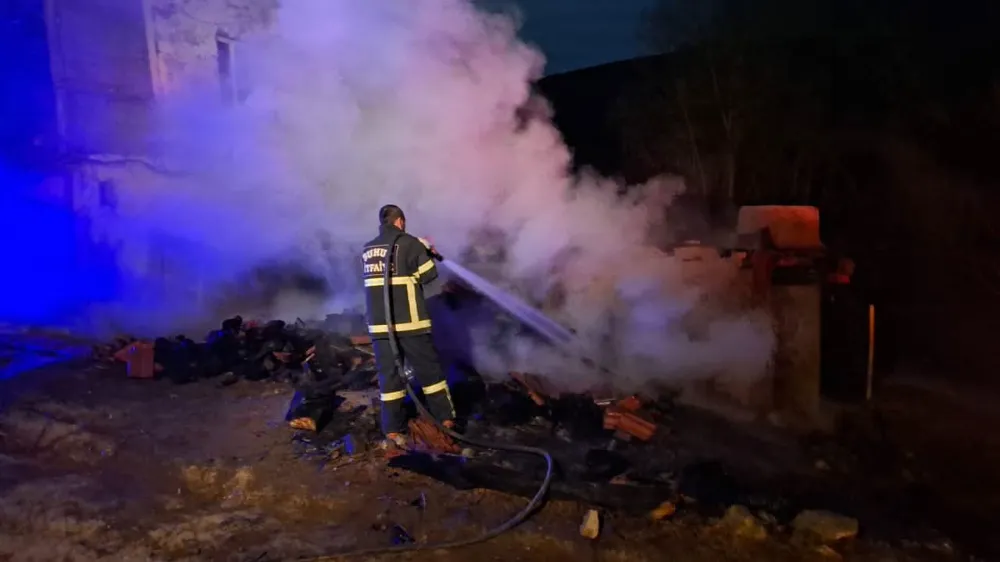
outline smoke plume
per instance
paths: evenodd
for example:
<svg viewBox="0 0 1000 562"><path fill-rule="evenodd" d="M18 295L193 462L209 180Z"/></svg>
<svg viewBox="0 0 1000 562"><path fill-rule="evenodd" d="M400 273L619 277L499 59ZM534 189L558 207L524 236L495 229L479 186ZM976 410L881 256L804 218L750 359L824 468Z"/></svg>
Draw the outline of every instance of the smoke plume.
<svg viewBox="0 0 1000 562"><path fill-rule="evenodd" d="M120 260L139 279L157 263L168 263L173 278L154 288L138 280L125 306L110 315L120 319L140 310L143 329L160 333L205 321L214 323L227 306L239 308L239 296L250 291L248 273L265 266L292 267L325 280L325 287L309 296L281 297L276 306L332 312L362 304L356 263L359 246L375 235L377 208L389 202L404 207L410 232L431 238L444 256L462 256L485 232L497 233L507 259L490 275L577 331L588 350L602 350L596 360L623 376L615 384L633 386L652 380L740 371L756 373L769 358L772 337L768 321L712 302L733 281L734 269L721 265L709 280L687 281L678 261L657 249L650 233L664 231L663 209L683 185L670 177L627 191L608 179L569 174L571 155L530 87L542 74L544 57L517 39L512 18L480 12L466 0L288 0L277 10L268 26L240 37L239 60L247 82L247 93L235 106L221 103L217 81L195 76L172 85L155 130L161 165L178 173L134 190L123 186L115 216L99 222L95 235L121 245ZM532 344L519 340L508 344L506 360L526 369L566 371L567 381L579 376ZM505 369L486 344L491 336L476 331L474 360L483 368ZM211 300L219 307L193 308L192 294Z"/></svg>

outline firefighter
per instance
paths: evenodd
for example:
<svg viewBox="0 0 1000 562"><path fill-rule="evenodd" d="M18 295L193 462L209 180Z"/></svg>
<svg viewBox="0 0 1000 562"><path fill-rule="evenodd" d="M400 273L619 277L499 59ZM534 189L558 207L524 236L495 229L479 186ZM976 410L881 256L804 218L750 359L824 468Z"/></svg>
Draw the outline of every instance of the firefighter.
<svg viewBox="0 0 1000 562"><path fill-rule="evenodd" d="M406 389L402 373L398 372L389 338L387 313L384 300L384 267L389 245L398 236L391 269L391 318L402 362L421 385L430 413L447 427L455 428L455 413L450 394L431 334L431 322L424 297L424 287L438 277L433 248L427 241L405 233L405 215L397 205L384 205L379 212L379 235L365 245L362 255L362 267L365 289L368 330L372 339L379 377L383 432L388 446L405 447L407 422L404 404Z"/></svg>

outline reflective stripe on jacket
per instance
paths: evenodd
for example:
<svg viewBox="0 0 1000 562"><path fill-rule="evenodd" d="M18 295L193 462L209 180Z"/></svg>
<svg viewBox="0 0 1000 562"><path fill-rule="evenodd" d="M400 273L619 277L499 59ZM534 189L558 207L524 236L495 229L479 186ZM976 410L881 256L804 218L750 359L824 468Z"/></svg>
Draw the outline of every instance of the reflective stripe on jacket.
<svg viewBox="0 0 1000 562"><path fill-rule="evenodd" d="M430 332L431 321L427 311L423 290L424 286L438 277L436 265L427 248L416 238L392 226L382 226L378 237L365 244L361 258L366 300L366 316L369 334L375 338L388 336L387 318L383 294L384 283L384 265L390 242L398 235L391 272L391 301L394 331L401 335L415 335Z"/></svg>

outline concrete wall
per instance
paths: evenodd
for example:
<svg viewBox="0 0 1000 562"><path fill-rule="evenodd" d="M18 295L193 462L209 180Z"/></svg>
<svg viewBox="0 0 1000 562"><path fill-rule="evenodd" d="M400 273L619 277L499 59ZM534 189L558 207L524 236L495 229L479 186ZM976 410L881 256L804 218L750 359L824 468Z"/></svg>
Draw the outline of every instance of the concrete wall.
<svg viewBox="0 0 1000 562"><path fill-rule="evenodd" d="M775 399L778 410L785 416L787 422L799 427L808 427L821 423L820 415L821 313L821 287L817 284L807 285L773 286L770 292L770 299L773 313L777 326L777 347L775 355Z"/></svg>
<svg viewBox="0 0 1000 562"><path fill-rule="evenodd" d="M700 287L713 297L702 304L703 311L710 319L714 315L729 317L746 313L766 305L754 299L752 274L749 270L741 269L742 253L721 258L717 248L709 246L693 246L674 249L674 254L681 264L682 279L688 285ZM773 364L753 366L761 370L755 372L721 373L709 379L697 381L686 386L683 398L687 402L737 417L760 417L769 413L775 406ZM697 321L689 329L698 330Z"/></svg>
<svg viewBox="0 0 1000 562"><path fill-rule="evenodd" d="M76 154L155 156L155 132L152 128L152 114L157 98L192 82L212 81L221 85L218 58L220 38L229 38L233 80L239 73L239 37L268 25L276 7L276 0L45 0L53 81L56 93L60 135L66 150Z"/></svg>
<svg viewBox="0 0 1000 562"><path fill-rule="evenodd" d="M73 166L61 180L72 205L84 224L78 246L81 256L114 254L119 263L127 264L128 275L142 274L161 277L169 284L169 257L137 251L143 245L132 239L129 253L125 256L113 227L118 210L112 201L128 191L149 189L165 182L184 181L182 176L158 173L157 140L154 119L157 101L188 84L210 82L221 85L218 60L219 38L228 38L233 65L240 59L238 39L249 31L266 27L276 6L276 0L44 0L60 147ZM232 69L234 91L239 89L238 68Z"/></svg>
<svg viewBox="0 0 1000 562"><path fill-rule="evenodd" d="M0 3L0 32L5 48L0 51L0 76L4 76L0 93L0 166L37 169L44 168L43 160L55 144L56 134L55 100L50 69L48 44L46 38L45 6L42 0L9 0Z"/></svg>
<svg viewBox="0 0 1000 562"><path fill-rule="evenodd" d="M73 154L142 154L148 152L148 141L150 109L155 99L146 26L145 6L142 0L47 0L46 10L53 79L56 93L60 136L65 150Z"/></svg>
<svg viewBox="0 0 1000 562"><path fill-rule="evenodd" d="M240 58L239 39L248 33L265 27L271 22L278 0L146 0L149 5L151 28L151 40L154 47L154 62L159 88L166 93L192 81L207 82L220 82L218 57L220 40L230 43L234 79L240 75Z"/></svg>
<svg viewBox="0 0 1000 562"><path fill-rule="evenodd" d="M168 189L171 182L184 181L182 176L164 173L148 162L140 159L127 159L111 156L99 156L86 164L77 167L74 172L74 204L79 215L87 217L87 222L90 251L95 252L95 259L106 259L105 252L110 251L116 262L120 285L128 291L137 288L150 293L149 298L155 298L161 290L179 297L186 294L185 300L197 303L201 296L201 286L190 275L180 274L175 261L179 257L169 252L184 253L185 244L177 240L136 240L134 230L122 231L115 220L119 213L128 213L128 201L120 202L119 198L128 198L122 191L140 189ZM150 252L148 244L153 242L162 252ZM129 283L135 283L130 289Z"/></svg>

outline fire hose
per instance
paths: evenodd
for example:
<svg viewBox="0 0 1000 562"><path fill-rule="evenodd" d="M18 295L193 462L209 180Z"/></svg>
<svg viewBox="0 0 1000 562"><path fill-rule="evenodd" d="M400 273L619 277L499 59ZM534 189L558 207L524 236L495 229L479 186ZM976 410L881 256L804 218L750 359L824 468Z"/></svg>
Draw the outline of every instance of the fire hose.
<svg viewBox="0 0 1000 562"><path fill-rule="evenodd" d="M430 413L416 394L409 379L405 374L404 360L401 354L394 326L392 311L391 278L395 247L401 235L397 235L391 242L385 259L384 270L383 299L388 329L388 338L394 358L395 369L403 378L408 394L415 404L420 414L434 423L437 428L452 439L475 447L514 453L523 453L541 456L546 462L546 473L538 491L524 508L502 524L478 536L471 538L435 544L409 544L358 550L305 559L309 562L321 562L334 560L344 557L369 556L393 553L458 548L480 543L496 537L520 524L540 506L550 486L554 470L554 463L550 453L543 449L527 446L482 441L462 435L447 427ZM433 250L431 256L439 262L445 258Z"/></svg>

